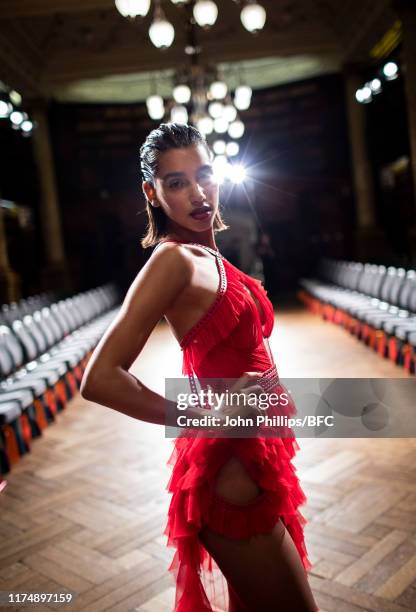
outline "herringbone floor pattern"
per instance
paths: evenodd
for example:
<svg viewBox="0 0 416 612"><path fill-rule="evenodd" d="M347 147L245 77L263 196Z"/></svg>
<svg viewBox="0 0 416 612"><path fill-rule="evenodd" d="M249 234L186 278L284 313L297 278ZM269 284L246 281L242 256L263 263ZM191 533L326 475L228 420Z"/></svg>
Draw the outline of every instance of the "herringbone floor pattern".
<svg viewBox="0 0 416 612"><path fill-rule="evenodd" d="M165 439L163 428L143 423L77 397L34 444L31 452L9 473L7 489L0 495L0 591L72 592L77 594L73 603L63 606L63 610L126 612L132 610L147 612L171 612L174 594L173 582L167 571L173 551L166 547L166 538L163 534L169 498L165 489L170 473L166 463L173 441ZM323 440L299 439L300 448L295 464L308 500L302 511L308 521L305 531L306 541L313 567L309 578L318 603L325 612L350 612L359 611L402 612L416 609L416 439L354 439ZM407 376L404 371L381 359L340 329L322 321L302 309L278 313L272 347L281 376ZM166 325L161 324L155 331L133 369L134 373L153 389L163 394L164 376L180 376L181 354ZM52 608L39 605L35 610L47 610ZM23 606L6 610L27 610Z"/></svg>

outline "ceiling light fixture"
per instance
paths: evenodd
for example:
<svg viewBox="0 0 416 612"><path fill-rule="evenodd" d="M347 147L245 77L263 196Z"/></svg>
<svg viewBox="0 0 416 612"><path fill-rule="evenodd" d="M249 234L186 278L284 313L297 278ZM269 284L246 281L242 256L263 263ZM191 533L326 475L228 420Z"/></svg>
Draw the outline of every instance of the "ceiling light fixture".
<svg viewBox="0 0 416 612"><path fill-rule="evenodd" d="M115 0L116 7L120 13L123 17L127 17L133 19L137 17L145 17L150 9L150 0Z"/></svg>
<svg viewBox="0 0 416 612"><path fill-rule="evenodd" d="M174 27L166 18L160 3L160 0L156 0L154 15L153 21L149 29L149 36L152 43L159 49L167 49L172 45L175 35Z"/></svg>
<svg viewBox="0 0 416 612"><path fill-rule="evenodd" d="M241 21L243 25L248 31L252 33L256 33L263 29L266 19L266 12L263 6L254 0L246 0L246 3L241 12L240 17Z"/></svg>
<svg viewBox="0 0 416 612"><path fill-rule="evenodd" d="M193 0L192 4L190 0L171 0L172 4L180 8L186 5L192 12L193 18L195 23L202 28L208 29L216 23L218 16L218 8L217 3L212 0ZM168 21L164 15L161 7L160 0L155 0L155 17L149 29L149 36L152 42L157 48L162 49L168 48L172 43L175 37L175 31L173 25ZM244 5L240 14L240 19L242 24L246 30L254 34L263 29L266 21L266 12L263 6L259 4L256 0L242 0ZM132 20L145 17L150 10L151 0L115 0L115 6L121 15Z"/></svg>

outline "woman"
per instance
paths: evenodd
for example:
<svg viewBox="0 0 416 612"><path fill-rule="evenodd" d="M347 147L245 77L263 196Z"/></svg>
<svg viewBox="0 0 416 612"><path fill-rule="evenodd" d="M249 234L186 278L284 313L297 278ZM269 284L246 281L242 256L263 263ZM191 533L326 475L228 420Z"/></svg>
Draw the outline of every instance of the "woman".
<svg viewBox="0 0 416 612"><path fill-rule="evenodd" d="M215 232L226 229L219 212L219 188L213 173L209 148L200 133L190 125L162 124L152 131L141 149L141 165L149 224L142 245L157 247L130 287L119 314L98 345L87 367L81 386L82 396L138 419L159 424L165 424L167 400L149 389L128 371L160 319L165 316L183 351L183 372L195 386L195 377L238 379L232 388L247 394L277 388L278 381L273 359L263 340L271 334L273 323L273 308L260 282L244 274L220 255L215 243ZM169 463L174 466L168 488L172 495L165 534L176 550L170 569L176 576L175 612L198 612L228 609L233 612L274 610L304 612L317 610L305 573L310 568L303 537L304 519L297 508L305 499L291 462L298 446L293 438L179 436L176 441ZM255 408L221 404L218 416L224 424L228 415L259 413ZM217 595L212 577L217 573L229 589ZM188 407L187 414L199 418L207 413L203 406Z"/></svg>

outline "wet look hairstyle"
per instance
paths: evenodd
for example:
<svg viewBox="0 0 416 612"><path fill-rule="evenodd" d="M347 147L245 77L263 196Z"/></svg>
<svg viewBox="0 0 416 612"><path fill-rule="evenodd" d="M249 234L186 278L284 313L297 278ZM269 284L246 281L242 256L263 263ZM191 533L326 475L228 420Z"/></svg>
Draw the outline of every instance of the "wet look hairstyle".
<svg viewBox="0 0 416 612"><path fill-rule="evenodd" d="M212 154L205 139L197 129L190 125L173 123L163 123L150 132L140 150L140 160L142 179L153 185L158 171L159 154L173 149L179 149L198 144L204 145L211 159ZM152 206L150 202L146 199L146 210L148 217L148 224L145 235L141 240L142 247L147 248L155 245L166 236L167 228L167 217L162 208ZM218 210L215 216L213 226L214 231L221 231L229 228L224 223Z"/></svg>

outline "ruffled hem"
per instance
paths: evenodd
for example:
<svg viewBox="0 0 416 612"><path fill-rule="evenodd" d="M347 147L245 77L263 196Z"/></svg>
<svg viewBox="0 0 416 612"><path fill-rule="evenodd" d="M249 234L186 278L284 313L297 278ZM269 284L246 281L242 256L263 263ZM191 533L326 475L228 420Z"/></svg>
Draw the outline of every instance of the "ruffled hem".
<svg viewBox="0 0 416 612"><path fill-rule="evenodd" d="M297 549L306 573L311 569L304 540L304 527L307 522L298 507L306 502L306 497L301 489L295 467L290 463L299 447L294 438L260 438L238 439L203 438L177 438L168 465L175 465L167 488L172 495L165 532L168 539L167 545L177 548L169 570L174 574L176 581L176 596L174 612L213 611L217 609L213 604L214 590L207 592L203 585L212 585L212 573L220 569L198 539L198 533L203 525L228 538L243 539L270 532L281 517ZM250 475L263 490L262 494L249 504L237 505L229 503L215 494L214 490L217 471L233 454L241 461Z"/></svg>

